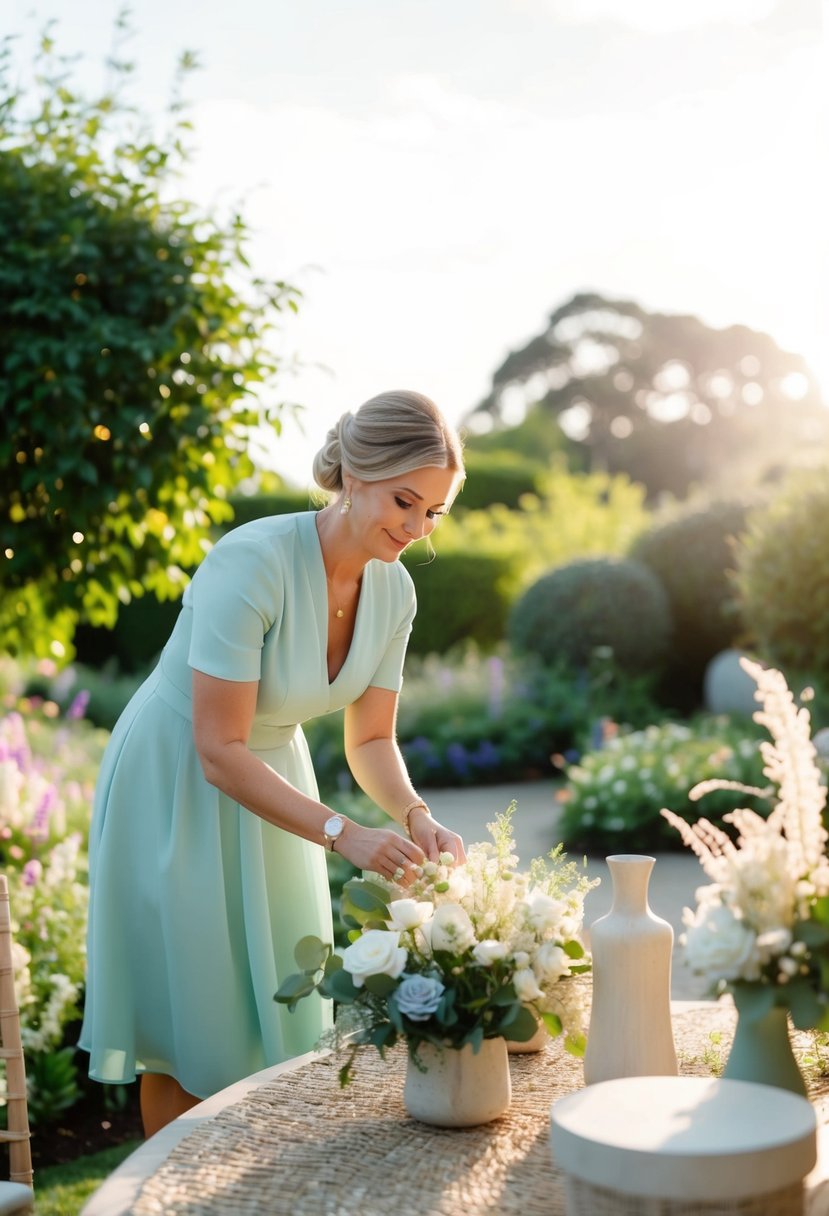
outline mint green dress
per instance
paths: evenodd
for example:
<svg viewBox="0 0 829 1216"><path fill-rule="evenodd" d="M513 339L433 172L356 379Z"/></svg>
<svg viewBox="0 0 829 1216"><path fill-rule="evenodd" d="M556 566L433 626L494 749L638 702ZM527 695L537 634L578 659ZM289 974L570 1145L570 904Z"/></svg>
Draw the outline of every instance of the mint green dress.
<svg viewBox="0 0 829 1216"><path fill-rule="evenodd" d="M341 670L330 685L327 672L328 586L313 512L257 520L226 534L204 559L184 595L180 616L155 670L136 693L115 727L99 773L90 837L90 903L87 992L80 1046L90 1053L90 1076L102 1082L123 1083L146 1071L172 1075L190 1093L203 1098L256 1071L313 1049L330 1019L330 1004L313 995L292 1012L272 999L282 979L297 969L292 951L300 938L310 933L331 941L331 915L324 848L265 822L205 781L192 736L191 669L230 681L259 681L257 708L248 746L278 773L309 796L318 797L312 763L300 723L354 702L370 685L397 691L416 602L411 578L400 564L370 561L365 569L351 648Z"/></svg>

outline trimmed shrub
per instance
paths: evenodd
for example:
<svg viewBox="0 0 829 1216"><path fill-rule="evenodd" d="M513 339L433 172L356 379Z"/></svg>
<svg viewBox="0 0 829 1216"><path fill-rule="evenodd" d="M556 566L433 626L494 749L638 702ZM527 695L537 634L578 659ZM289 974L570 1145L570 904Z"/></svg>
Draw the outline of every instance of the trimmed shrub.
<svg viewBox="0 0 829 1216"><path fill-rule="evenodd" d="M231 496L229 501L234 513L232 521L221 530L228 531L251 521L268 516L294 513L317 509L322 503L315 503L308 490L296 490L285 488L275 492Z"/></svg>
<svg viewBox="0 0 829 1216"><path fill-rule="evenodd" d="M829 479L824 471L789 482L771 502L751 513L736 552L736 582L749 638L764 659L788 671L802 672L824 681L829 680Z"/></svg>
<svg viewBox="0 0 829 1216"><path fill-rule="evenodd" d="M412 654L444 652L459 642L473 639L482 646L491 647L502 641L517 579L515 560L510 554L478 550L474 552L454 551L442 552L430 563L419 546L413 553L405 553L402 559L414 581L418 603L418 611L409 647Z"/></svg>
<svg viewBox="0 0 829 1216"><path fill-rule="evenodd" d="M671 635L670 614L666 592L656 575L647 566L629 559L616 560L600 558L570 563L542 576L516 603L509 617L508 638L516 650L537 655L547 666L562 661L578 669L588 667L597 649L609 649L618 668L635 674L657 671L666 659Z"/></svg>
<svg viewBox="0 0 829 1216"><path fill-rule="evenodd" d="M453 507L453 512L458 513L476 509L485 509L495 504L501 504L510 508L519 508L523 495L532 494L539 497L543 494L546 477L546 468L537 462L513 452L499 452L485 453L467 449L465 453L467 480Z"/></svg>
<svg viewBox="0 0 829 1216"><path fill-rule="evenodd" d="M630 551L630 557L646 564L660 579L667 593L676 643L675 664L701 677L706 664L717 653L732 646L743 630L732 575L735 566L734 539L744 530L748 509L745 503L718 501L704 507L695 507L660 521L639 537Z"/></svg>

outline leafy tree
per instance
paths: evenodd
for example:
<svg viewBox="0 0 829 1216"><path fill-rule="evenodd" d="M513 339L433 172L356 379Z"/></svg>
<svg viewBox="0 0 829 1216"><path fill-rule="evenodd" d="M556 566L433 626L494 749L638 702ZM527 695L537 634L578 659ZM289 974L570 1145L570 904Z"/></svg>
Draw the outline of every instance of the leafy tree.
<svg viewBox="0 0 829 1216"><path fill-rule="evenodd" d="M829 443L829 418L810 370L801 356L781 350L770 336L741 325L717 330L692 316L651 313L631 301L610 300L598 294L577 294L552 313L545 329L522 348L511 353L493 375L492 391L470 416L470 428L480 430L480 415L493 419L498 429L486 437L491 444L499 433L506 442L511 431L504 426L516 403L530 410L520 429L535 438L544 419L557 422L566 435L586 453L589 469L624 472L647 486L652 497L665 490L683 496L697 483L733 491L776 473L796 454Z"/></svg>
<svg viewBox="0 0 829 1216"><path fill-rule="evenodd" d="M251 472L246 432L268 417L278 425L279 406L265 400L278 364L267 343L281 310L296 308L297 291L284 282L266 282L251 273L244 252L249 229L238 213L223 221L175 195L175 177L186 160L186 122L177 87L195 64L192 54L181 57L165 136L154 138L124 99L131 64L112 58L113 89L88 98L72 86L72 72L46 32L39 51L36 96L31 101L12 85L12 45L6 40L0 58L0 364L0 559L3 571L0 605L0 643L11 652L63 653L79 619L111 626L120 604L149 592L162 599L178 597L202 554L212 525L231 516L226 489Z"/></svg>

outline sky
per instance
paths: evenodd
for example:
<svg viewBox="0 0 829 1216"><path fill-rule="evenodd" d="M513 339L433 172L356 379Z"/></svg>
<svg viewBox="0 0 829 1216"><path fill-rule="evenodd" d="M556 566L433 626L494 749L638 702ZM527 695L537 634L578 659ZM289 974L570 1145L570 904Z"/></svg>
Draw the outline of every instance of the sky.
<svg viewBox="0 0 829 1216"><path fill-rule="evenodd" d="M339 414L386 388L412 388L427 393L457 423L487 394L492 374L510 350L522 346L543 328L548 314L578 291L593 290L659 311L693 313L715 327L738 323L768 331L783 347L806 355L829 397L829 301L825 198L827 63L820 0L234 0L132 0L129 55L136 63L131 99L150 116L162 113L180 51L194 50L202 67L188 82L194 149L180 191L221 216L239 204L254 233L249 253L257 272L286 279L304 291L300 312L277 337L287 368L274 392L305 407L259 458L297 484L308 485L312 455ZM0 33L18 33L23 56L37 29L54 17L59 48L83 56L78 70L91 89L100 83L120 0L39 0L31 9L0 14Z"/></svg>

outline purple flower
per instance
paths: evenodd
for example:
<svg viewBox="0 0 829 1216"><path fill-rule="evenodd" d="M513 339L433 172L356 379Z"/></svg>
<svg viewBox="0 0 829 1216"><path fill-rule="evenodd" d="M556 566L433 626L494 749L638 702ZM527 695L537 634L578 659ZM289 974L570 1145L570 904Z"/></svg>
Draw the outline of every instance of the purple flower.
<svg viewBox="0 0 829 1216"><path fill-rule="evenodd" d="M43 871L42 863L36 859L32 859L23 866L22 875L24 884L28 886L34 886L39 880Z"/></svg>
<svg viewBox="0 0 829 1216"><path fill-rule="evenodd" d="M467 750L463 744L458 742L453 742L446 748L446 757L450 765L457 775L461 777L468 776L470 770L469 761L469 756Z"/></svg>
<svg viewBox="0 0 829 1216"><path fill-rule="evenodd" d="M58 795L56 787L51 784L45 791L35 812L28 834L35 839L46 840L48 836L50 817L58 801Z"/></svg>
<svg viewBox="0 0 829 1216"><path fill-rule="evenodd" d="M500 760L500 753L498 748L488 739L484 739L479 742L478 746L471 756L472 761L477 768L484 770L496 768Z"/></svg>
<svg viewBox="0 0 829 1216"><path fill-rule="evenodd" d="M86 688L78 692L73 699L67 711L66 717L70 720L76 720L84 718L90 698L90 692Z"/></svg>

